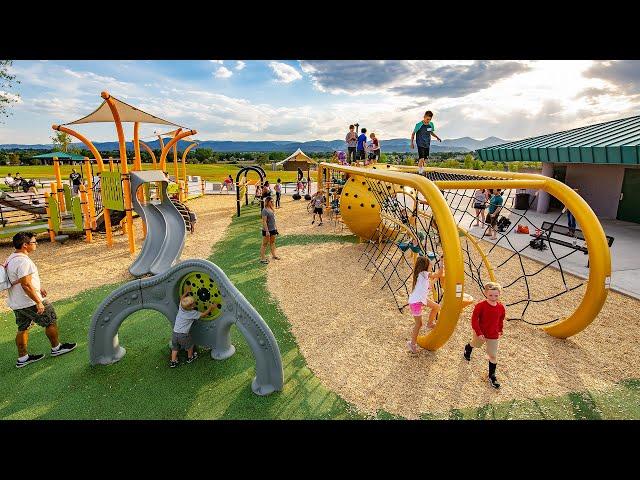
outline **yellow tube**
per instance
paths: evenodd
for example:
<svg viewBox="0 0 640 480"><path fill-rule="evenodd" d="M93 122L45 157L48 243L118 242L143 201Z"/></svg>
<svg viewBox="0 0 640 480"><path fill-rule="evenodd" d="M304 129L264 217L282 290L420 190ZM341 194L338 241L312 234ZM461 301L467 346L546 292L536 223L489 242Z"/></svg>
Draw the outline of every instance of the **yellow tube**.
<svg viewBox="0 0 640 480"><path fill-rule="evenodd" d="M87 188L86 192L87 196L87 200L89 211L90 224L92 229L96 229L96 220L95 203L93 193L93 181L90 163L89 159L85 157L84 160L85 176L87 183Z"/></svg>
<svg viewBox="0 0 640 480"><path fill-rule="evenodd" d="M88 204L88 199L86 190L84 185L80 185L80 196L83 215L83 221L85 233L85 242L92 243L91 219Z"/></svg>

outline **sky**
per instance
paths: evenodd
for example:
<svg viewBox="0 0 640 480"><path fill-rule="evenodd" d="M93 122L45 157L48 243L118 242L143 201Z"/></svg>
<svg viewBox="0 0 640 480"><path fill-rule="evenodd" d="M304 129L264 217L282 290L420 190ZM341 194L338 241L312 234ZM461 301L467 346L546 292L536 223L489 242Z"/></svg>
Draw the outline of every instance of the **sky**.
<svg viewBox="0 0 640 480"><path fill-rule="evenodd" d="M20 95L10 107L11 116L0 119L0 143L36 144L51 143L52 125L67 123L89 114L102 103L100 92L105 90L115 97L147 112L196 131L198 140L287 140L296 141L344 139L349 124L357 122L381 139L408 138L427 108L435 113L433 120L440 138L448 139L467 136L478 139L494 136L507 140L514 140L640 114L640 61L486 61L358 60L298 61L289 60L107 61L21 61L13 61L10 71L21 82L6 92ZM77 130L95 141L117 141L114 124L76 125ZM156 131L167 131L166 126L141 124L141 138L151 138ZM124 126L127 140L131 140L133 127L129 124Z"/></svg>

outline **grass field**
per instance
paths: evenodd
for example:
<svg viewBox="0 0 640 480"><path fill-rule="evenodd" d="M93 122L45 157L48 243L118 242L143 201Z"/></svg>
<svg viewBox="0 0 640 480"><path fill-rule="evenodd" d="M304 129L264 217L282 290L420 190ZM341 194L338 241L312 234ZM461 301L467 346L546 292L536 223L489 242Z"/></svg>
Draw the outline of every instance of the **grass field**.
<svg viewBox="0 0 640 480"><path fill-rule="evenodd" d="M241 166L233 164L187 164L187 175L195 176L199 176L211 181L221 181L230 174L234 178ZM23 178L38 179L54 179L53 166L0 166L0 175L4 178L8 172L14 174L18 171ZM292 182L296 180L297 173L294 171L270 171L271 166L267 165L263 167L267 174L267 178L271 183L275 183L278 177L284 182ZM63 179L68 177L73 167L70 165L62 165L61 170ZM167 162L167 169L172 176L174 171L172 162ZM151 164L143 164L143 170L150 170L153 168ZM257 174L250 172L249 179L257 178ZM79 170L79 166L74 167ZM94 171L97 171L94 166Z"/></svg>
<svg viewBox="0 0 640 480"><path fill-rule="evenodd" d="M250 383L256 370L251 351L236 329L232 329L232 341L238 350L233 357L221 362L212 361L205 352L195 363L174 369L168 369L168 343L171 332L170 324L159 314L149 311L138 312L125 321L120 330L119 339L128 352L121 361L111 366L88 366L87 333L92 313L101 301L114 289L114 285L86 291L71 299L56 303L63 341L78 341L77 351L58 358L48 357L37 363L18 370L14 367L16 356L14 314L10 312L0 314L0 375L3 387L0 391L0 419L361 419L366 417L339 396L325 388L309 369L290 330L289 322L275 301L266 294L266 267L257 261L260 239L258 234L259 216L257 207L247 207L241 217L234 217L224 239L216 245L209 259L222 268L236 286L263 317L275 335L282 355L285 379L284 391L263 398L252 394ZM474 419L640 419L640 379L627 379L609 390L577 392L557 397L510 401L451 411L441 415L424 413L423 418ZM333 241L356 242L356 237L327 235L288 235L279 240L279 245L301 245ZM33 327L29 347L32 353L48 352L48 342L41 328ZM397 418L381 410L375 417L381 419Z"/></svg>

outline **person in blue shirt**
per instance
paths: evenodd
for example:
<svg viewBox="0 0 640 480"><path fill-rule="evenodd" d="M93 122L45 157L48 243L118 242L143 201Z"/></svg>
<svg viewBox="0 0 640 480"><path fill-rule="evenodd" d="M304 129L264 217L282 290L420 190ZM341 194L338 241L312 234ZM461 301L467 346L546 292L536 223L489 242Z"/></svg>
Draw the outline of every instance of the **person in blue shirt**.
<svg viewBox="0 0 640 480"><path fill-rule="evenodd" d="M415 144L418 149L418 160L424 159L425 161L428 159L430 151L431 136L435 137L439 142L443 141L435 133L435 127L432 121L433 115L432 111L429 110L424 113L423 121L418 122L415 126L411 136L411 149L414 149L414 138L415 140Z"/></svg>
<svg viewBox="0 0 640 480"><path fill-rule="evenodd" d="M488 214L486 218L486 223L489 225L488 232L483 235L484 236L491 235L490 240L497 240L496 233L496 227L499 215L503 205L504 201L502 194L500 189L496 189L495 192L491 198L488 209Z"/></svg>
<svg viewBox="0 0 640 480"><path fill-rule="evenodd" d="M365 161L365 146L367 141L366 132L366 128L362 128L361 133L357 140L356 161L361 160Z"/></svg>

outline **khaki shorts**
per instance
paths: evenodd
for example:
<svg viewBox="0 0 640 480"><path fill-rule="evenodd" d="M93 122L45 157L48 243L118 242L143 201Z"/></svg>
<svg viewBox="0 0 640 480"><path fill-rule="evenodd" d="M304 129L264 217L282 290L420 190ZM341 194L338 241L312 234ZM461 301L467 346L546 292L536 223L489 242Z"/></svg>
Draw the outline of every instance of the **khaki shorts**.
<svg viewBox="0 0 640 480"><path fill-rule="evenodd" d="M497 355L499 339L480 339L473 331L473 338L470 344L473 348L481 347L486 342L486 349L488 356L492 357L496 361L493 363L497 363Z"/></svg>

